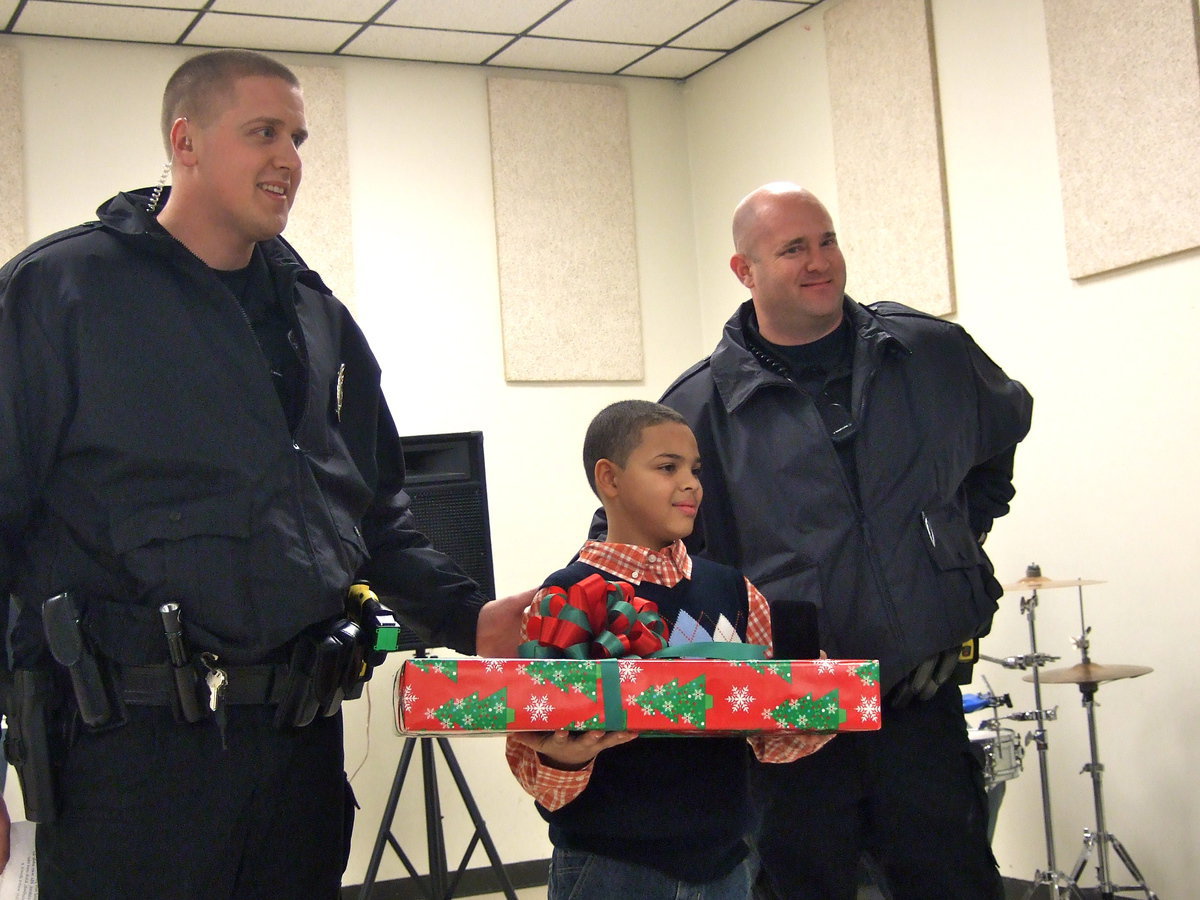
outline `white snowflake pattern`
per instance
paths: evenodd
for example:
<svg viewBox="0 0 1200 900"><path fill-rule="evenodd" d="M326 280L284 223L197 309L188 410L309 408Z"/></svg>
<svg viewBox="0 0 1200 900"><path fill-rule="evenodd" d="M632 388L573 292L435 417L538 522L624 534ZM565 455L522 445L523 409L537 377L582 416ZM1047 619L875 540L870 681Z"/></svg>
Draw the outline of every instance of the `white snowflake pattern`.
<svg viewBox="0 0 1200 900"><path fill-rule="evenodd" d="M402 698L403 712L410 713L415 705L419 698L411 685L405 687Z"/></svg>
<svg viewBox="0 0 1200 900"><path fill-rule="evenodd" d="M500 659L487 659L485 662L485 672L494 673L502 672L504 667L504 661Z"/></svg>
<svg viewBox="0 0 1200 900"><path fill-rule="evenodd" d="M856 710L864 722L874 722L879 721L880 713L880 704L878 699L874 697L863 697Z"/></svg>
<svg viewBox="0 0 1200 900"><path fill-rule="evenodd" d="M748 686L744 687L735 687L732 688L730 696L726 698L734 712L748 712L755 699L752 695Z"/></svg>
<svg viewBox="0 0 1200 900"><path fill-rule="evenodd" d="M548 721L549 713L554 711L555 707L549 701L548 696L534 696L525 708L530 714L532 721Z"/></svg>
<svg viewBox="0 0 1200 900"><path fill-rule="evenodd" d="M815 660L817 673L823 675L834 674L837 669L837 661L830 659L823 658Z"/></svg>
<svg viewBox="0 0 1200 900"><path fill-rule="evenodd" d="M622 683L635 681L642 671L642 667L637 661L623 659L618 661L619 679Z"/></svg>

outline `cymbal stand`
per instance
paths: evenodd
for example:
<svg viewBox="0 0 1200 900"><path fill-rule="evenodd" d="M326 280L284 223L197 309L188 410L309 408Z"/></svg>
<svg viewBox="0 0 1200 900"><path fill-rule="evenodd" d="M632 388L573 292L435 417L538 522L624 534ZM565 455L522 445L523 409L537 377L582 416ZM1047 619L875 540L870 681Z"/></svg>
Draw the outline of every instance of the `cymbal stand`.
<svg viewBox="0 0 1200 900"><path fill-rule="evenodd" d="M1091 761L1083 766L1080 772L1089 772L1092 782L1096 821L1096 832L1084 828L1083 846L1071 873L1072 883L1077 883L1093 851L1097 850L1097 869L1101 900L1113 900L1117 892L1131 890L1143 892L1148 900L1157 900L1157 896L1148 886L1142 874L1123 845L1106 827L1102 789L1103 766L1099 761L1097 733L1095 718L1095 695L1099 687L1099 682L1079 683L1087 720ZM1110 879L1108 849L1110 844L1127 869L1137 881L1136 885L1116 886ZM1081 587L1079 600L1081 629L1080 637L1071 641L1080 649L1082 662L1085 666L1090 664L1088 635L1090 631L1084 620L1082 589Z"/></svg>
<svg viewBox="0 0 1200 900"><path fill-rule="evenodd" d="M1041 885L1048 885L1055 900L1075 894L1080 896L1075 881L1057 868L1053 834L1050 795L1049 773L1047 763L1048 743L1044 724L1047 719L1042 702L1039 670L1045 658L1038 654L1037 650L1035 621L1038 598L1037 590L1033 589L1028 597L1022 596L1020 602L1021 611L1026 615L1030 636L1032 680L1034 688L1036 728L1026 739L1035 741L1038 756L1048 868L1036 871L1033 883L1024 896L1024 900L1029 900Z"/></svg>

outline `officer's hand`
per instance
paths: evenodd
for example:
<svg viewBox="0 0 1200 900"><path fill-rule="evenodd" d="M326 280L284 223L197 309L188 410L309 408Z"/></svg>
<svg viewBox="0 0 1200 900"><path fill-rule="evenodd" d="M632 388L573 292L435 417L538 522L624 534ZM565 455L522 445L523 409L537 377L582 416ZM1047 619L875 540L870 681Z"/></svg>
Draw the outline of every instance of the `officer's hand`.
<svg viewBox="0 0 1200 900"><path fill-rule="evenodd" d="M485 603L479 613L476 636L476 656L492 658L517 658L517 649L522 637L522 617L532 602L536 591L531 590Z"/></svg>
<svg viewBox="0 0 1200 900"><path fill-rule="evenodd" d="M5 802L2 796L0 796L0 872L3 872L9 860L10 852L10 841L11 819Z"/></svg>
<svg viewBox="0 0 1200 900"><path fill-rule="evenodd" d="M509 735L512 739L537 751L546 763L556 768L571 770L582 769L603 750L632 740L637 737L637 733L593 731L573 732L560 730L548 732L515 732Z"/></svg>

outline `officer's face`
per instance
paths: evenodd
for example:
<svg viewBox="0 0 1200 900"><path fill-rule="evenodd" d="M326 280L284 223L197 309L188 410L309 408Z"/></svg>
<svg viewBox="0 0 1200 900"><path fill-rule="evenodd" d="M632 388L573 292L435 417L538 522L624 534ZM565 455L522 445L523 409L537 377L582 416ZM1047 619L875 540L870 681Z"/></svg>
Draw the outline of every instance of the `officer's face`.
<svg viewBox="0 0 1200 900"><path fill-rule="evenodd" d="M846 279L846 267L829 214L821 203L809 194L789 193L765 199L756 218L748 251L735 255L731 262L734 272L750 291L764 337L776 343L790 345L810 342L834 330L840 322Z"/></svg>
<svg viewBox="0 0 1200 900"><path fill-rule="evenodd" d="M205 223L232 243L249 248L255 243L275 237L284 229L301 180L301 160L298 149L307 135L302 94L298 88L276 77L254 76L237 79L229 97L218 105L215 116L205 124L188 127L195 158L198 191L191 195Z"/></svg>

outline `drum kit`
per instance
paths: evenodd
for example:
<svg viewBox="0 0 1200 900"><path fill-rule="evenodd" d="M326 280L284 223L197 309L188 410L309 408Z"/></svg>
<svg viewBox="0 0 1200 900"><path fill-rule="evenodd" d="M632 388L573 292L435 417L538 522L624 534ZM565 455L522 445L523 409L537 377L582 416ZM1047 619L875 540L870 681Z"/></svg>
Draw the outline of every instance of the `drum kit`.
<svg viewBox="0 0 1200 900"><path fill-rule="evenodd" d="M980 655L981 659L1012 669L1031 670L1022 679L1033 684L1035 707L1032 711L1010 713L1002 718L1035 722L1034 730L1026 736L1026 743L1034 743L1038 755L1048 867L1038 871L1024 900L1028 900L1042 885L1047 885L1053 898L1084 897L1078 882L1091 856L1096 853L1100 895L1103 900L1112 900L1119 891L1138 891L1148 900L1158 900L1122 843L1106 827L1102 790L1103 765L1099 761L1094 697L1101 684L1136 677L1152 672L1147 666L1098 664L1089 659L1089 627L1084 620L1083 587L1103 582L1083 579L1055 580L1043 577L1039 566L1032 564L1020 580L1003 588L1008 592L1021 592L1021 610L1028 622L1030 654L1001 658ZM1082 849L1069 874L1061 871L1056 866L1047 764L1048 744L1045 722L1057 720L1057 707L1047 709L1042 702L1041 685L1077 684L1086 713L1091 759L1082 769L1091 775L1096 821L1096 830L1084 829ZM1041 669L1060 658L1038 652L1035 620L1040 590L1075 588L1079 596L1080 636L1071 640L1081 653L1080 663L1065 668ZM1023 751L1014 731L1000 726L999 706L1012 706L1008 695L998 698L990 693L978 695L977 709L985 705L993 708L992 718L970 733L973 742L983 750L985 761L985 782L990 795L1005 782L1017 776L1022 769ZM1112 883L1108 849L1113 849L1137 884L1119 885ZM968 701L971 695L964 696L964 710L969 712Z"/></svg>

